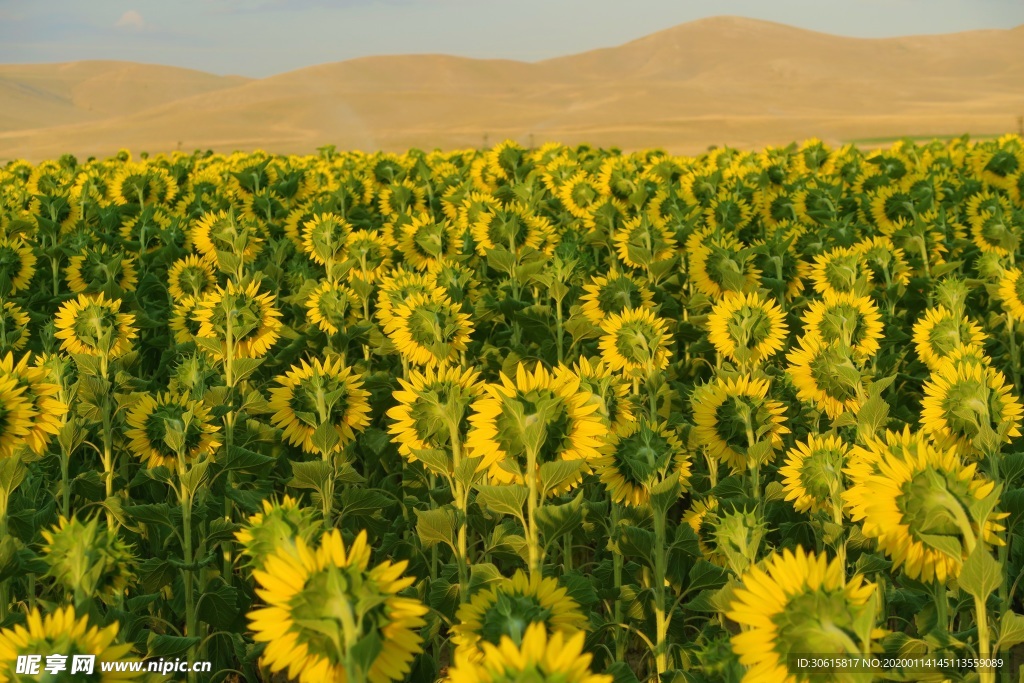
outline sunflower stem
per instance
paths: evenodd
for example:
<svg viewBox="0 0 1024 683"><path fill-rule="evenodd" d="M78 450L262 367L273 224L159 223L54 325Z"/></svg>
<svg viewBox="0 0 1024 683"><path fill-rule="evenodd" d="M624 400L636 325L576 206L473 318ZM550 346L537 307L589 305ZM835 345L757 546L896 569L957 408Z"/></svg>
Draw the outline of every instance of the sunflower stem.
<svg viewBox="0 0 1024 683"><path fill-rule="evenodd" d="M1016 339L1016 320L1011 316L1007 316L1006 325L1009 346L1012 376L1015 390L1019 395L1021 389L1021 381L1019 357Z"/></svg>
<svg viewBox="0 0 1024 683"><path fill-rule="evenodd" d="M987 608L984 600L978 596L974 596L974 601L976 616L976 621L978 640L979 658L985 660L990 658L990 638L988 624ZM995 674L991 667L986 668L978 667L979 681L982 683L995 683Z"/></svg>
<svg viewBox="0 0 1024 683"><path fill-rule="evenodd" d="M668 618L665 608L665 579L667 567L666 547L666 525L665 512L656 505L652 506L655 542L654 555L654 589L655 603L654 607L656 626L655 653L656 667L659 681L669 667L667 634L668 626Z"/></svg>
<svg viewBox="0 0 1024 683"><path fill-rule="evenodd" d="M106 521L109 528L116 528L115 524L116 520L109 506L109 501L113 496L114 459L112 444L113 440L112 419L112 408L109 395L111 388L108 383L102 402L102 435L103 449L102 458L104 470L105 494L105 511ZM108 377L108 361L106 353L100 355L100 372L105 384Z"/></svg>
<svg viewBox="0 0 1024 683"><path fill-rule="evenodd" d="M623 558L620 552L616 551L613 554L613 584L614 588L613 607L613 622L618 624L623 622L622 606L620 599L620 593L622 582ZM615 661L625 661L625 630L617 629L614 636ZM615 502L611 502L611 521L610 536L614 538L621 515L620 507Z"/></svg>
<svg viewBox="0 0 1024 683"><path fill-rule="evenodd" d="M538 487L537 455L534 448L527 447L527 459L526 478L528 486L527 521L527 534L529 567L530 577L542 577L543 561L541 554L536 517L537 510L540 506Z"/></svg>
<svg viewBox="0 0 1024 683"><path fill-rule="evenodd" d="M944 582L937 580L933 581L933 596L936 608L937 617L937 621L944 632L949 633L948 602L948 598Z"/></svg>
<svg viewBox="0 0 1024 683"><path fill-rule="evenodd" d="M832 511L833 523L841 529L839 537L836 542L835 549L838 558L843 571L844 580L846 576L846 548L845 529L843 526L843 517L841 493L841 487L835 487L832 496Z"/></svg>
<svg viewBox="0 0 1024 683"><path fill-rule="evenodd" d="M69 518L70 498L70 479L69 475L70 453L62 446L60 456L60 460L62 483L61 515L65 518Z"/></svg>
<svg viewBox="0 0 1024 683"><path fill-rule="evenodd" d="M232 323L232 310L226 315L225 336L225 358L224 362L225 380L227 387L227 398L229 410L224 415L225 436L224 443L226 456L230 454L233 443L233 432L237 414L234 408L234 375L233 371L234 341ZM231 541L223 541L222 546L223 568L223 579L228 586L232 584L233 562L233 549ZM233 518L233 500L225 494L224 499L224 517L230 522ZM225 486L229 491L234 485L234 470L228 470L226 478Z"/></svg>
<svg viewBox="0 0 1024 683"><path fill-rule="evenodd" d="M183 558L185 566L182 570L186 617L186 637L198 637L198 628L196 620L196 610L194 590L194 573L192 567L194 559L192 531L192 491L182 481L186 468L184 453L179 449L178 454L179 494L182 513L183 549ZM196 661L196 645L191 645L188 651L188 656L190 665ZM190 666L188 681L192 683L196 680Z"/></svg>
<svg viewBox="0 0 1024 683"><path fill-rule="evenodd" d="M556 298L556 328L557 350L557 359L559 364L562 364L564 356L564 344L563 321L562 298Z"/></svg>
<svg viewBox="0 0 1024 683"><path fill-rule="evenodd" d="M469 592L469 581L467 541L468 511L468 492L460 479L457 475L453 480L453 486L455 503L459 512L456 561L458 566L460 587L460 604L468 602ZM453 471L458 472L462 461L462 446L457 422L450 418L448 422L449 436L453 458Z"/></svg>

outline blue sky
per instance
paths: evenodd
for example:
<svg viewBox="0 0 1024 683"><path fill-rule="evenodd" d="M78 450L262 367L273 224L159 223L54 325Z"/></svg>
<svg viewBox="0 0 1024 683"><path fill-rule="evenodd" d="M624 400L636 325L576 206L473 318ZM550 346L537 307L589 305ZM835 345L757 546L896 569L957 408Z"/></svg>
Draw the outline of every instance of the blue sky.
<svg viewBox="0 0 1024 683"><path fill-rule="evenodd" d="M261 77L311 65L369 55L409 53L442 53L481 58L504 58L530 61L619 44L694 19L725 14L764 19L842 35L874 37L1012 27L1024 24L1024 0L69 0L0 0L0 63L62 62L89 59L115 59L182 66L217 73Z"/></svg>

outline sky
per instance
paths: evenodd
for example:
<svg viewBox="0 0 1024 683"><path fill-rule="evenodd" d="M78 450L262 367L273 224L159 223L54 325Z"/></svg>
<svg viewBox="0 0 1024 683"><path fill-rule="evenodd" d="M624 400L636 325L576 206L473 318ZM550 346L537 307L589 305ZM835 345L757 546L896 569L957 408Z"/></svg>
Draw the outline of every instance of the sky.
<svg viewBox="0 0 1024 683"><path fill-rule="evenodd" d="M313 65L371 55L431 53L531 61L617 45L687 21L718 15L733 15L767 20L840 35L871 37L943 33L977 29L1013 28L1024 23L1024 0L4 0L0 0L0 63L64 62L92 59L110 59L180 66L220 74L262 77Z"/></svg>

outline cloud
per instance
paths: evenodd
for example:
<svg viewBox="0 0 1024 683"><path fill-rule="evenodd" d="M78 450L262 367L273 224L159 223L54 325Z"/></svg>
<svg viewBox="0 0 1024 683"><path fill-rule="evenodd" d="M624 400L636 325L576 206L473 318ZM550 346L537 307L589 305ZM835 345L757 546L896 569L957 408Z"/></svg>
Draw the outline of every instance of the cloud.
<svg viewBox="0 0 1024 683"><path fill-rule="evenodd" d="M142 15L136 10L128 10L114 23L114 27L132 30L143 30L147 25Z"/></svg>

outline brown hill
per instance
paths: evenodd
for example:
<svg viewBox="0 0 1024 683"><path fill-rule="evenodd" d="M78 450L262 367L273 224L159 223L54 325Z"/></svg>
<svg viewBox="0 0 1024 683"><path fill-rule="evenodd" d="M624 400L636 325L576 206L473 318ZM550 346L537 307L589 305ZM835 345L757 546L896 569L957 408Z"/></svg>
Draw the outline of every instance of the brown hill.
<svg viewBox="0 0 1024 683"><path fill-rule="evenodd" d="M70 151L79 155L110 155L122 146L141 151L262 149L303 154L325 144L364 150L478 146L511 137L525 144L550 140L627 148L660 147L682 153L698 152L713 144L760 146L816 136L834 142L915 135L997 134L1015 129L1024 109L1024 28L885 39L843 38L756 20L721 17L688 23L615 47L534 63L428 55L373 57L311 67L259 80L218 77L179 69L112 63L0 67L0 159L23 157L37 160ZM3 97L14 82L21 100Z"/></svg>

